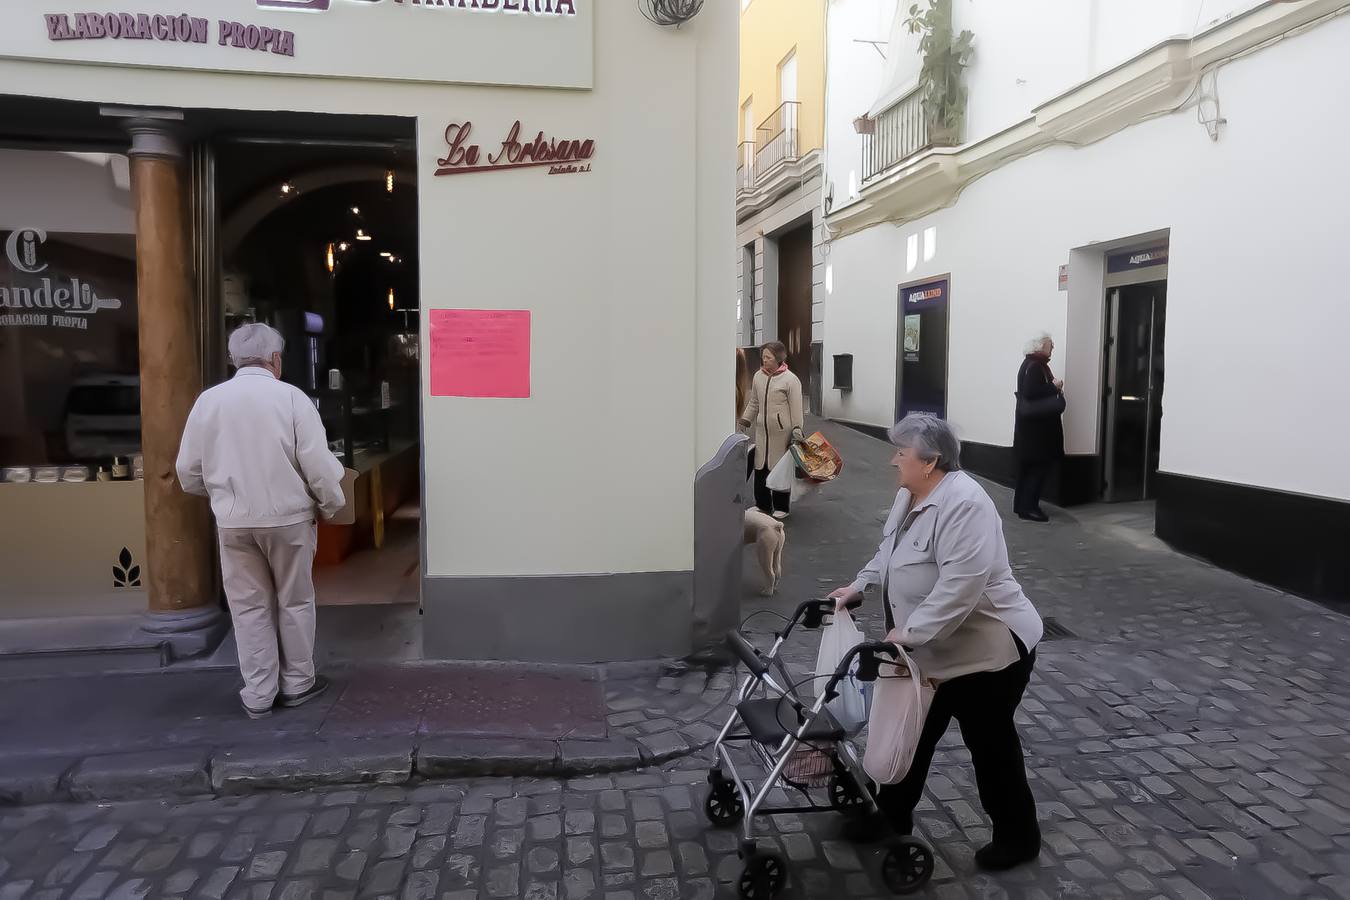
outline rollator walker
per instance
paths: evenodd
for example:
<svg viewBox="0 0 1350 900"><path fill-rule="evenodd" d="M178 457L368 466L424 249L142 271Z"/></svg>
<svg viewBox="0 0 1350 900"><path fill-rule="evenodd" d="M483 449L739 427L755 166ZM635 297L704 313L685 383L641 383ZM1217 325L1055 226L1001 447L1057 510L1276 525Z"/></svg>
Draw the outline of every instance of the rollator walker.
<svg viewBox="0 0 1350 900"><path fill-rule="evenodd" d="M755 839L754 817L790 813L836 812L852 818L882 817L873 783L863 769L859 750L826 706L858 660L857 679L869 684L877 679L882 657L897 658L899 649L887 642L864 642L850 650L813 701L797 692L802 681L794 684L778 654L796 626L817 630L834 607L834 600L803 601L767 653L762 653L739 630L728 633L727 644L749 671L737 694L736 706L713 746L717 757L708 777L710 788L704 806L706 817L717 828L743 827L739 853L745 864L738 884L740 897L756 900L775 897L787 886L788 864L779 853L760 851ZM884 883L895 894L913 894L930 881L934 868L933 850L923 841L910 836L896 836L884 858L881 873ZM768 797L780 786L800 793L805 805L768 806ZM818 764L806 777L789 765L798 753ZM743 759L741 768L733 757L733 747Z"/></svg>

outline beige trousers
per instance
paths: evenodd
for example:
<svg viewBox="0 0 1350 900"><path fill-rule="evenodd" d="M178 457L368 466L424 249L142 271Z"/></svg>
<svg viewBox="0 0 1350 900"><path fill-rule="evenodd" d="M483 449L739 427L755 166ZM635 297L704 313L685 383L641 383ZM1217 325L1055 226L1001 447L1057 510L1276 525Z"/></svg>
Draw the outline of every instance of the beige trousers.
<svg viewBox="0 0 1350 900"><path fill-rule="evenodd" d="M269 709L279 694L299 694L314 684L315 596L312 573L317 541L317 527L314 521L286 527L249 529L219 529L223 584L232 616L244 689L240 693L243 704L252 709Z"/></svg>

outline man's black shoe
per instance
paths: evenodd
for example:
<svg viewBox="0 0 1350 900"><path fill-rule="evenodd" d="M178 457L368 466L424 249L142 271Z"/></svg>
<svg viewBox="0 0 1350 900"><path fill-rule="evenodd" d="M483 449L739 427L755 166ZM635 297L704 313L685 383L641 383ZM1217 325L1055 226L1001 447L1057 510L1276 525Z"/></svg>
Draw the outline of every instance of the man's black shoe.
<svg viewBox="0 0 1350 900"><path fill-rule="evenodd" d="M278 705L284 708L291 708L298 707L320 696L328 690L329 684L328 680L320 676L315 678L313 685L307 690L295 695L281 694L278 700Z"/></svg>

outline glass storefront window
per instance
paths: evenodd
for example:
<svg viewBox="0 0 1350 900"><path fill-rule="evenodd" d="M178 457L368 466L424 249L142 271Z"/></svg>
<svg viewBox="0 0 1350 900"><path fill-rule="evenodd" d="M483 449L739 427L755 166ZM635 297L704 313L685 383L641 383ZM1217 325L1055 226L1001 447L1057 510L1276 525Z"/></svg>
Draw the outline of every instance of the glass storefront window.
<svg viewBox="0 0 1350 900"><path fill-rule="evenodd" d="M37 476L50 467L71 467L70 481L81 466L94 478L101 467L116 477L126 477L141 444L135 244L134 235L49 231L35 225L0 225L0 464L7 480L51 480Z"/></svg>

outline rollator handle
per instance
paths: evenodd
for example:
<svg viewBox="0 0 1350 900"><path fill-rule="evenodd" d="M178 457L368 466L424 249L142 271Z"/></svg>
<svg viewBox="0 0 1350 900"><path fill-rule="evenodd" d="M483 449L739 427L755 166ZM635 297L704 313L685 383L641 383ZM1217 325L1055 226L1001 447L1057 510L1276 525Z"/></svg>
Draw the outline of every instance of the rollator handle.
<svg viewBox="0 0 1350 900"><path fill-rule="evenodd" d="M859 664L857 679L863 682L874 682L879 677L880 655L885 654L895 659L899 658L901 649L891 642L876 641L861 644L854 649L859 658Z"/></svg>
<svg viewBox="0 0 1350 900"><path fill-rule="evenodd" d="M726 642L729 648L756 677L763 676L768 669L768 663L756 648L741 634L737 631L733 630L726 635Z"/></svg>
<svg viewBox="0 0 1350 900"><path fill-rule="evenodd" d="M832 601L814 600L804 602L800 608L803 614L802 625L805 629L813 630L819 628L823 625L824 616L833 606ZM829 603L829 609L826 608Z"/></svg>

